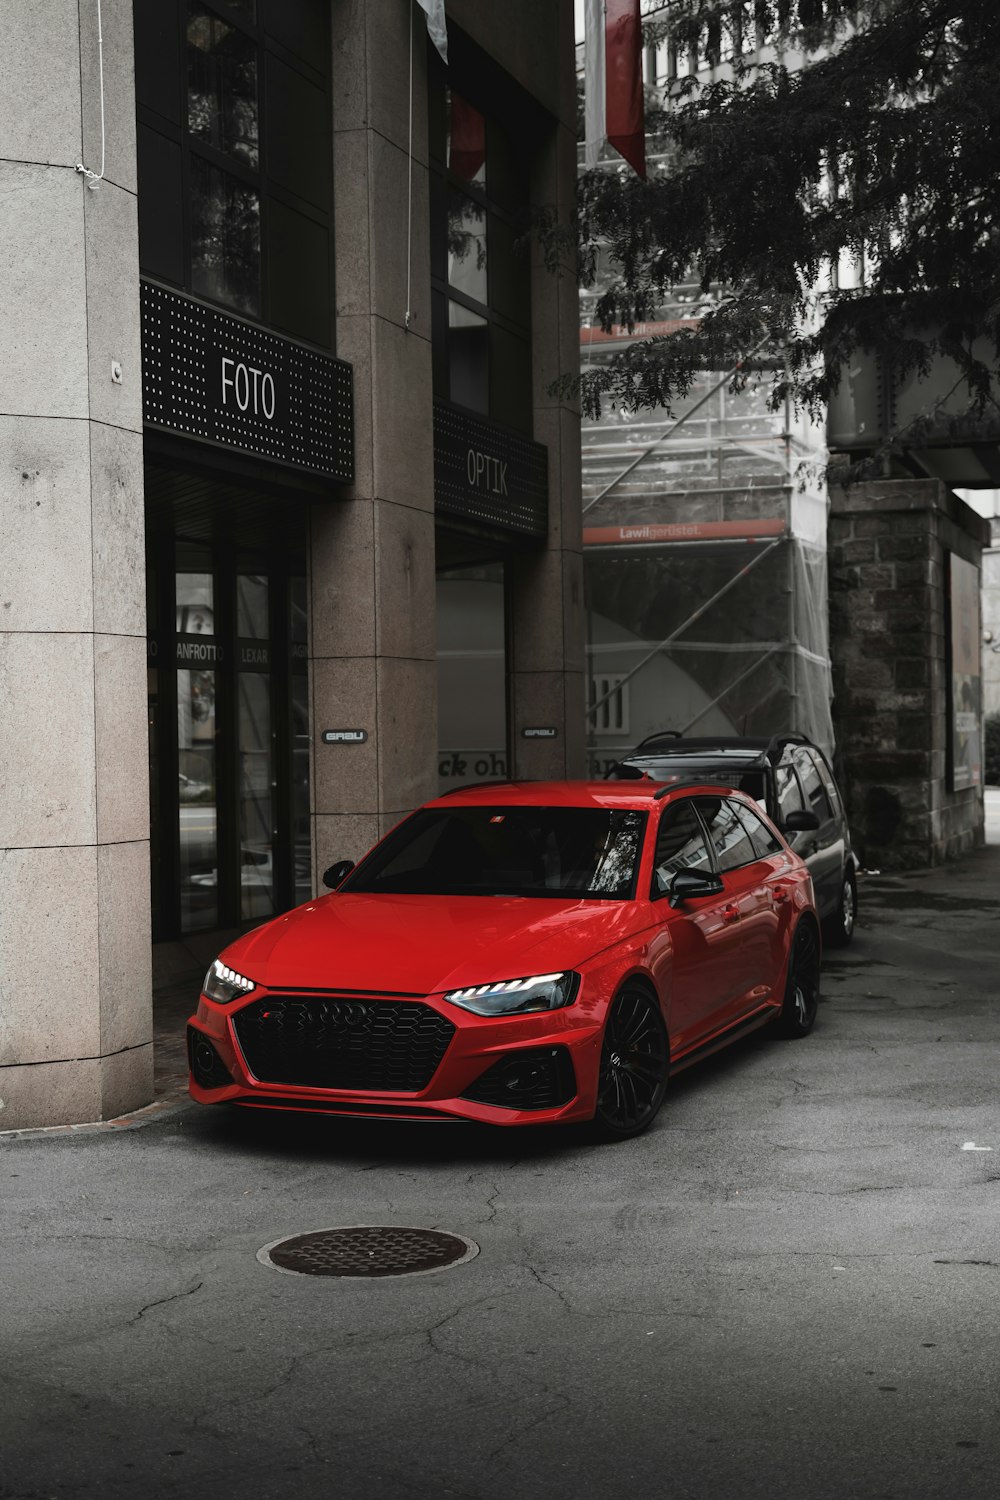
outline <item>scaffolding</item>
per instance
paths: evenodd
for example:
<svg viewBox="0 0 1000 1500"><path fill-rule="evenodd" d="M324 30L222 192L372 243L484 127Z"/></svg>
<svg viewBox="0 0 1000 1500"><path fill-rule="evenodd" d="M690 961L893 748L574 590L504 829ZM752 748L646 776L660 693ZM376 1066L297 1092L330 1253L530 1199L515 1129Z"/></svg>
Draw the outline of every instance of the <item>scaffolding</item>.
<svg viewBox="0 0 1000 1500"><path fill-rule="evenodd" d="M819 476L822 454L819 433L787 409L771 412L762 391L731 391L731 372L706 372L674 413L609 411L583 430L583 494L589 695L588 744L592 773L600 774L624 751L655 730L764 736L786 731L802 731L829 752L833 749L827 622L826 501ZM611 357L630 337L624 329L597 336L585 325L581 337L584 366ZM631 336L645 338L696 314L693 287Z"/></svg>

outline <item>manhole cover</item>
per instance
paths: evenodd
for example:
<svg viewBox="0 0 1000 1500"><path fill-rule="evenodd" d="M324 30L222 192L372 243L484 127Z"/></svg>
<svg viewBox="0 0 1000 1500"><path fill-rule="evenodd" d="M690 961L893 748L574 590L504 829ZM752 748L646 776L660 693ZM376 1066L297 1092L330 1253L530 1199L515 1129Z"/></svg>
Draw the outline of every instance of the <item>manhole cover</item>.
<svg viewBox="0 0 1000 1500"><path fill-rule="evenodd" d="M480 1249L474 1242L448 1232L414 1227L372 1226L349 1226L319 1230L277 1240L257 1251L257 1259L262 1263L285 1273L348 1278L377 1278L424 1274L459 1264L476 1256Z"/></svg>

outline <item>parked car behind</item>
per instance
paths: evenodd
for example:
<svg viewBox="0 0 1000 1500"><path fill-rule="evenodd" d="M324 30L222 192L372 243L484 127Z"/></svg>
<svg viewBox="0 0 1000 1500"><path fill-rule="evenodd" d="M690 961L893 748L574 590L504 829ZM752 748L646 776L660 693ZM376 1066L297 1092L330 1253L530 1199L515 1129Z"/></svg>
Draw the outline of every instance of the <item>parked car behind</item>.
<svg viewBox="0 0 1000 1500"><path fill-rule="evenodd" d="M685 738L670 730L647 737L609 773L609 779L648 777L658 781L701 781L737 788L755 798L809 868L827 945L844 946L852 940L857 918L857 874L859 863L853 849L843 801L826 755L805 736L791 733L765 738L725 737Z"/></svg>

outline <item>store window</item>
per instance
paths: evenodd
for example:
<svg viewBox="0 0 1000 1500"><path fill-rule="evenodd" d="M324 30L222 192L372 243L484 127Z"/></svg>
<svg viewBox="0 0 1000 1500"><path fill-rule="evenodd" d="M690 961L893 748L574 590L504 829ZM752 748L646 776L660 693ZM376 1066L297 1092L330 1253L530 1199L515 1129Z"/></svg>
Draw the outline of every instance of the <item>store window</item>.
<svg viewBox="0 0 1000 1500"><path fill-rule="evenodd" d="M138 140L140 265L142 272L297 337L332 347L331 243L332 215L329 53L329 4L322 0L134 0Z"/></svg>
<svg viewBox="0 0 1000 1500"><path fill-rule="evenodd" d="M147 559L149 626L148 656L154 932L156 939L256 923L309 898L311 893L309 716L304 568L300 553L246 553L222 542L211 546L153 532Z"/></svg>
<svg viewBox="0 0 1000 1500"><path fill-rule="evenodd" d="M501 127L461 93L451 88L434 68L431 86L432 287L435 395L458 406L531 434L530 270L522 218L529 197L525 172L511 141Z"/></svg>

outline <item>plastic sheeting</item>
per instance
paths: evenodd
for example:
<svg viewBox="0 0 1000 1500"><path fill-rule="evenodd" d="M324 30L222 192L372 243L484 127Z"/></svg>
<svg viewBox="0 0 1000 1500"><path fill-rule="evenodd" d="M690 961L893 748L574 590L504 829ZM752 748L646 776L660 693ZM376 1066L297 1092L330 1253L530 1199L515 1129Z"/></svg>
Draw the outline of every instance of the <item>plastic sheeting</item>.
<svg viewBox="0 0 1000 1500"><path fill-rule="evenodd" d="M763 736L785 731L805 732L829 754L833 751L826 570L826 496L818 481L823 455L818 431L788 412L769 412L763 392L730 393L722 373L706 373L674 415L611 412L584 427L584 535L590 702L588 737L591 771L599 774L647 735L666 729L697 735L716 733ZM607 347L587 352L592 361L608 356Z"/></svg>

